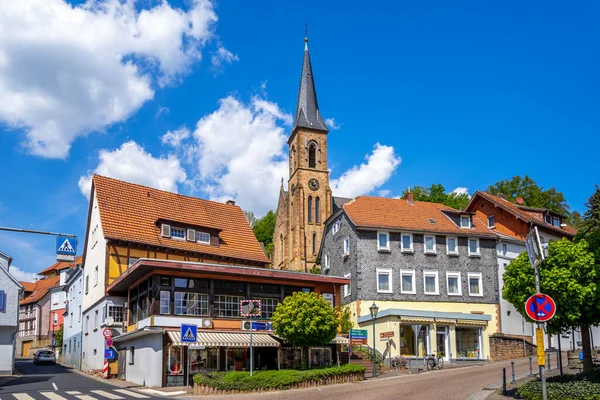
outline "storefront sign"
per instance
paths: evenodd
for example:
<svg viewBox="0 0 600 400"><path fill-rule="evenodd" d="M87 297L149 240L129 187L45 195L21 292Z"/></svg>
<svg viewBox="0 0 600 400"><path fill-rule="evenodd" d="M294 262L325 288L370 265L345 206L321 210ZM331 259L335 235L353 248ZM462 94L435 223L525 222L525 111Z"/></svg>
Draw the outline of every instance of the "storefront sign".
<svg viewBox="0 0 600 400"><path fill-rule="evenodd" d="M382 339L386 338L385 339L389 338L394 337L394 331L386 331L388 332L384 332L380 333L380 338Z"/></svg>
<svg viewBox="0 0 600 400"><path fill-rule="evenodd" d="M334 307L334 297L332 293L323 293L322 296L325 299L329 302L332 307Z"/></svg>

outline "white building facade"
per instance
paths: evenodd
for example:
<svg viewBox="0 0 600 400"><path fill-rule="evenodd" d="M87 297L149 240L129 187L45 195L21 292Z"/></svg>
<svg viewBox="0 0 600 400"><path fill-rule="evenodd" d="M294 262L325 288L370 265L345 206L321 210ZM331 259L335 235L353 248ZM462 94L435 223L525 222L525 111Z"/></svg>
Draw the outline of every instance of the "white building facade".
<svg viewBox="0 0 600 400"><path fill-rule="evenodd" d="M77 369L81 369L82 342L82 308L83 286L83 273L82 268L78 267L70 272L71 273L65 282L64 291L66 298L66 306L64 316L64 328L63 339L62 362L69 366Z"/></svg>
<svg viewBox="0 0 600 400"><path fill-rule="evenodd" d="M12 258L0 251L0 356L0 375L13 375L16 347L15 347L18 324L19 308L19 299L22 288L21 284L10 274L9 269Z"/></svg>

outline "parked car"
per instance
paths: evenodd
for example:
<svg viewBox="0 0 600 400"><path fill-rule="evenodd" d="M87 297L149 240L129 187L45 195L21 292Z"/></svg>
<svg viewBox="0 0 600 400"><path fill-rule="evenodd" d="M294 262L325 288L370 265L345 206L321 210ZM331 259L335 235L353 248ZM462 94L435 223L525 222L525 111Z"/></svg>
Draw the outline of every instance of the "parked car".
<svg viewBox="0 0 600 400"><path fill-rule="evenodd" d="M50 350L38 350L35 354L33 358L33 363L37 365L37 364L48 363L52 364L56 364L56 358L54 353Z"/></svg>

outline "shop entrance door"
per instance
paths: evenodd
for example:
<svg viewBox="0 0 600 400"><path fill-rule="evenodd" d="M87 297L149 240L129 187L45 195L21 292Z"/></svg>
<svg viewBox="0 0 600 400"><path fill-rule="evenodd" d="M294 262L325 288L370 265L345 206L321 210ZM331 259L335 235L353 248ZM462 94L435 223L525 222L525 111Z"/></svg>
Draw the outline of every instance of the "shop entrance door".
<svg viewBox="0 0 600 400"><path fill-rule="evenodd" d="M436 339L437 355L441 356L444 360L449 361L448 331L448 327L444 327L436 326Z"/></svg>

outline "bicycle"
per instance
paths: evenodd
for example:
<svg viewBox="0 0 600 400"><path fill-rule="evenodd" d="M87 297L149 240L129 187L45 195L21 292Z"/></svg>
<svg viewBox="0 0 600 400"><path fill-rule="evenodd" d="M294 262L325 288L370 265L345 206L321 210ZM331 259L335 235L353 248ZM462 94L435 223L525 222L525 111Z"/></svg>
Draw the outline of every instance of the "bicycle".
<svg viewBox="0 0 600 400"><path fill-rule="evenodd" d="M438 355L432 354L426 358L426 365L428 370L432 370L436 368L441 369L443 368L444 358Z"/></svg>

